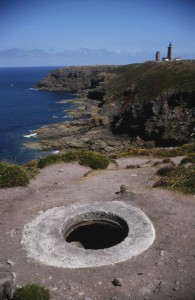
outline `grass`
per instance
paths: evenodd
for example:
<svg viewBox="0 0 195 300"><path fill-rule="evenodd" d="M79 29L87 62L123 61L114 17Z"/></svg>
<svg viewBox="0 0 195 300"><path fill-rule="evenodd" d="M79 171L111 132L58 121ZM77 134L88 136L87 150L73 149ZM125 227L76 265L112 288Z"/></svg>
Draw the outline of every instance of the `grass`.
<svg viewBox="0 0 195 300"><path fill-rule="evenodd" d="M189 167L181 166L177 166L162 179L158 180L154 185L154 187L161 187L176 191L179 191L188 194L195 194L195 166L187 166Z"/></svg>
<svg viewBox="0 0 195 300"><path fill-rule="evenodd" d="M39 285L40 284L28 284L20 288L17 288L14 294L14 300L48 300L50 299L50 295L49 290L44 287Z"/></svg>
<svg viewBox="0 0 195 300"><path fill-rule="evenodd" d="M159 63L152 61L139 64L132 64L124 66L119 67L108 72L112 75L107 83L108 96L112 96L112 100L116 100L118 98L122 96L124 104L134 102L140 103L146 100L157 97L160 94L169 90L182 90L189 91L194 90L195 82L195 60L190 61L181 61L163 62ZM126 95L124 95L124 91L127 91Z"/></svg>
<svg viewBox="0 0 195 300"><path fill-rule="evenodd" d="M191 153L189 154L184 158L181 160L181 164L192 163L190 164L195 164L195 153Z"/></svg>
<svg viewBox="0 0 195 300"><path fill-rule="evenodd" d="M88 166L92 169L106 169L110 162L115 162L114 158L133 156L143 156L163 158L162 163L169 163L170 165L163 168L159 169L157 175L163 177L155 183L155 187L159 186L188 193L195 193L195 169L195 145L187 144L180 147L172 148L153 148L149 149L141 148L130 148L128 151L115 154L111 159L100 153L92 151L80 151L68 152L64 154L54 154L43 158L38 161L34 160L22 166L11 164L7 162L0 162L0 188L7 188L19 186L27 186L30 178L39 172L39 169L41 169L52 164L63 162L65 163L78 161L80 165ZM182 156L186 155L182 160L179 166L175 167L173 162L172 162L169 157ZM127 168L137 168L140 166L132 166L130 164ZM160 162L156 162L153 166L157 166Z"/></svg>
<svg viewBox="0 0 195 300"><path fill-rule="evenodd" d="M85 151L87 152L80 152L79 155L78 160L81 165L88 166L93 169L105 169L107 168L109 164L109 160L105 155L95 152L89 152Z"/></svg>
<svg viewBox="0 0 195 300"><path fill-rule="evenodd" d="M160 168L156 173L157 175L164 176L168 176L173 171L174 167L172 166L167 166Z"/></svg>
<svg viewBox="0 0 195 300"><path fill-rule="evenodd" d="M178 191L189 194L195 194L195 144L186 144L179 147L171 148L153 148L149 149L141 148L130 148L128 151L115 154L115 158L133 156L143 156L159 158L163 158L163 162L155 162L152 166L156 166L162 163L168 163L171 165L161 168L157 171L157 175L161 177L154 185L154 187L160 187ZM186 156L181 160L181 164L179 166L175 166L174 164L170 159L170 157L175 157L177 156Z"/></svg>
<svg viewBox="0 0 195 300"><path fill-rule="evenodd" d="M149 148L151 149L144 148L140 148L134 147L130 148L125 152L119 152L114 155L115 158L133 156L145 156L159 158L164 158L165 161L165 163L167 158L178 156L191 155L194 151L195 153L195 145L193 144L186 144L179 147L169 148ZM169 161L168 159L167 163Z"/></svg>
<svg viewBox="0 0 195 300"><path fill-rule="evenodd" d="M162 162L155 162L152 166L156 166L162 163L169 163L169 165L159 169L156 174L161 177L154 185L154 187L159 187L166 188L172 190L178 191L189 194L195 194L195 144L186 144L179 147L171 148L153 148L149 149L143 148L138 148L132 147L127 151L118 153L113 156L115 159L120 157L139 156L143 156L159 158L163 158ZM181 165L177 166L171 161L170 157L185 156L181 161ZM190 164L190 166L187 165Z"/></svg>
<svg viewBox="0 0 195 300"><path fill-rule="evenodd" d="M174 166L174 164L170 164L170 165L159 169L156 174L160 176L161 177L154 185L154 187L160 187L178 191L189 194L195 194L195 153L191 153L184 157L181 161L181 162L178 166ZM188 147L182 147L186 149Z"/></svg>
<svg viewBox="0 0 195 300"><path fill-rule="evenodd" d="M1 162L0 165L0 188L5 188L21 186L27 186L29 182L29 179L28 174L24 167L7 163L8 162Z"/></svg>
<svg viewBox="0 0 195 300"><path fill-rule="evenodd" d="M67 152L66 154L58 155L51 155L41 159L38 163L38 168L43 168L47 166L55 163L64 162L69 162L78 161L81 165L88 166L93 169L105 169L107 168L109 163L109 159L104 155L96 152L84 151L77 151L73 152Z"/></svg>
<svg viewBox="0 0 195 300"><path fill-rule="evenodd" d="M106 169L108 166L111 160L104 155L96 152L88 151L77 151L73 152L68 152L64 154L54 154L43 158L38 161L34 160L22 166L15 165L7 162L0 162L0 188L7 188L21 186L27 186L30 178L34 177L39 171L41 169L52 164L63 162L66 163L78 161L82 166L88 166L92 169L96 170L97 169Z"/></svg>

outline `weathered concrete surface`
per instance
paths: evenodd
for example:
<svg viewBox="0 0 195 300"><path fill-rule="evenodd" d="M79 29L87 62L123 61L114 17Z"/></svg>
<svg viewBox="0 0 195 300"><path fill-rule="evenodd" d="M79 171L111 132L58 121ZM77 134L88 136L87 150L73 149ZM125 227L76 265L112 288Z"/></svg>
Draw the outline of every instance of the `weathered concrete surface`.
<svg viewBox="0 0 195 300"><path fill-rule="evenodd" d="M78 268L102 266L106 265L113 264L127 260L143 252L153 243L155 236L155 231L153 225L145 214L140 210L122 202L116 201L112 201L108 202L104 202L80 205L76 204L75 205L53 208L43 213L31 222L26 225L23 234L22 244L24 245L28 253L28 257L33 258L43 264L57 267L70 268ZM127 237L119 244L109 248L96 250L76 248L71 245L64 240L63 231L71 224L82 221L97 218L100 213L105 213L105 217L109 218L109 214L111 213L125 220L128 226L129 230Z"/></svg>

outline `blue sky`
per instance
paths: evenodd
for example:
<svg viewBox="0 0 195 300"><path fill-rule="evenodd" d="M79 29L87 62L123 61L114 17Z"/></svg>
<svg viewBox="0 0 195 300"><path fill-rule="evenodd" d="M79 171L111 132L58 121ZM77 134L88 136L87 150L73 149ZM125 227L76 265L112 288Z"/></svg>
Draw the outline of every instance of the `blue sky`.
<svg viewBox="0 0 195 300"><path fill-rule="evenodd" d="M161 51L161 57L166 56L167 52L167 47L170 41L173 43L174 51L174 56L180 56L186 59L192 58L195 59L195 36L194 32L195 24L195 0L189 0L100 0L1 0L0 5L0 67L9 66L52 66L98 64L125 64L154 59L156 50Z"/></svg>

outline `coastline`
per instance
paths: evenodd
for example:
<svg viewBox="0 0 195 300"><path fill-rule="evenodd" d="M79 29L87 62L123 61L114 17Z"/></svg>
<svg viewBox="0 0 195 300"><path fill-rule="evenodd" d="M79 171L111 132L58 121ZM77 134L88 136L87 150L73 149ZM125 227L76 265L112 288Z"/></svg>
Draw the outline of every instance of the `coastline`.
<svg viewBox="0 0 195 300"><path fill-rule="evenodd" d="M61 153L72 150L93 150L107 154L113 154L118 150L119 151L127 150L130 146L130 142L127 134L122 136L113 134L110 128L110 121L108 117L101 114L99 106L99 101L95 101L87 98L77 98L74 100L69 100L72 102L76 101L77 105L75 109L67 111L73 117L73 121L68 121L57 123L53 123L45 127L39 128L33 131L34 135L36 132L36 141L28 141L25 145L26 148L35 150L52 151L60 151Z"/></svg>
<svg viewBox="0 0 195 300"><path fill-rule="evenodd" d="M111 130L111 120L109 115L102 110L103 97L105 93L104 87L105 79L111 75L106 72L115 68L118 66L112 65L97 65L93 66L83 66L67 67L60 69L53 70L48 76L37 83L36 88L41 90L73 92L78 98L66 100L76 104L76 108L66 111L73 119L72 121L58 122L53 123L44 128L38 128L32 132L36 134L36 141L30 141L25 144L25 148L48 151L57 151L64 152L72 150L93 150L107 154L111 154L120 151L129 149L130 145L130 141L128 135L115 135Z"/></svg>
<svg viewBox="0 0 195 300"><path fill-rule="evenodd" d="M153 61L144 63L121 66L90 66L66 67L54 70L46 77L37 83L36 88L43 90L71 92L78 96L76 109L69 111L74 120L69 122L58 123L54 123L43 129L41 128L36 131L38 139L36 143L31 142L26 146L32 149L66 151L79 149L90 150L95 150L107 154L115 153L118 151L127 151L131 146L148 148L157 147L176 147L188 143L195 143L194 120L195 115L194 100L195 93L194 89L195 77L191 76L195 73L195 66L194 62L172 62L159 64ZM161 78L165 78L162 85ZM184 85L188 79L188 86Z"/></svg>

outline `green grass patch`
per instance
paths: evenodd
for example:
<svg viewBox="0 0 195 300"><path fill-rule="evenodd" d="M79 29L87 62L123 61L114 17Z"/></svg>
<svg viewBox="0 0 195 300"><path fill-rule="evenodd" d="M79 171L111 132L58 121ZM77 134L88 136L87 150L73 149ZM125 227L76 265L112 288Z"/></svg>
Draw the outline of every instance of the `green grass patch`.
<svg viewBox="0 0 195 300"><path fill-rule="evenodd" d="M119 152L115 154L115 158L118 157L139 156L144 156L160 158L164 158L164 163L166 163L166 158L168 163L169 162L168 158L170 157L183 156L190 154L191 155L194 151L195 153L195 145L191 144L186 144L179 147L169 148L144 148L132 147L127 150L128 151L123 152Z"/></svg>
<svg viewBox="0 0 195 300"><path fill-rule="evenodd" d="M26 171L29 178L34 178L35 175L39 173L39 170L37 166L38 162L37 160L33 160L31 161L30 161L24 165L24 167Z"/></svg>
<svg viewBox="0 0 195 300"><path fill-rule="evenodd" d="M68 152L64 154L56 154L50 155L39 160L40 161L34 160L27 163L23 166L16 165L6 162L0 162L0 188L8 188L20 186L27 186L30 178L34 177L39 171L41 169L52 164L61 163L61 162L66 163L78 161L81 165L88 166L92 169L105 169L109 166L110 159L104 155L96 152L88 151L77 151L73 152Z"/></svg>
<svg viewBox="0 0 195 300"><path fill-rule="evenodd" d="M109 163L109 159L104 155L96 152L84 151L77 151L73 152L67 152L66 154L58 155L51 155L46 157L39 160L38 165L39 168L43 168L49 165L56 163L64 162L68 163L69 162L78 161L81 165L88 166L93 169L105 169L107 168Z"/></svg>
<svg viewBox="0 0 195 300"><path fill-rule="evenodd" d="M66 163L77 161L78 161L79 157L79 152L68 152L64 154L55 154L47 156L39 160L37 166L41 169L52 164L63 162Z"/></svg>
<svg viewBox="0 0 195 300"><path fill-rule="evenodd" d="M131 93L125 96L124 103L130 103L135 101L139 103L156 97L162 93L167 91L174 90L178 90L193 91L195 84L195 60L190 61L182 61L162 62L160 63L152 61L138 64L132 64L119 67L108 72L112 75L106 83L107 93L112 96L112 100L115 101L119 98L121 99L121 91L126 91L131 90Z"/></svg>
<svg viewBox="0 0 195 300"><path fill-rule="evenodd" d="M24 167L16 165L13 165L5 162L1 162L0 165L0 186L1 188L5 188L21 186L27 186L29 182L28 174L27 173Z"/></svg>
<svg viewBox="0 0 195 300"><path fill-rule="evenodd" d="M176 190L184 193L191 194L195 194L195 153L191 153L191 151L194 151L194 145L185 145L181 147L178 149L190 154L188 154L182 159L180 164L177 166L173 166L175 165L171 162L170 161L170 165L165 167L158 170L156 174L162 177L154 184L154 187L161 187L166 188L172 190Z"/></svg>
<svg viewBox="0 0 195 300"><path fill-rule="evenodd" d="M127 151L123 152L120 152L116 154L118 158L122 157L137 156L151 156L152 152L152 150L143 148L131 147L133 148L129 148Z"/></svg>
<svg viewBox="0 0 195 300"><path fill-rule="evenodd" d="M89 152L85 151L87 152L81 152L80 151L78 160L81 165L88 166L93 169L105 169L107 168L109 164L109 160L105 155L95 152Z"/></svg>
<svg viewBox="0 0 195 300"><path fill-rule="evenodd" d="M195 164L195 153L191 153L189 154L184 158L181 160L181 164L192 163L190 164Z"/></svg>
<svg viewBox="0 0 195 300"><path fill-rule="evenodd" d="M195 166L188 166L190 167L182 166L181 165L174 168L169 172L167 173L165 177L157 181L154 185L154 187L161 187L166 188L172 190L176 190L184 193L191 194L195 194Z"/></svg>
<svg viewBox="0 0 195 300"><path fill-rule="evenodd" d="M48 300L50 299L50 295L49 290L44 287L39 285L40 284L28 284L23 287L19 288L17 288L14 294L14 300Z"/></svg>
<svg viewBox="0 0 195 300"><path fill-rule="evenodd" d="M40 159L38 162L37 166L41 169L52 164L59 163L63 161L62 156L63 155L54 154L52 155L50 155Z"/></svg>

